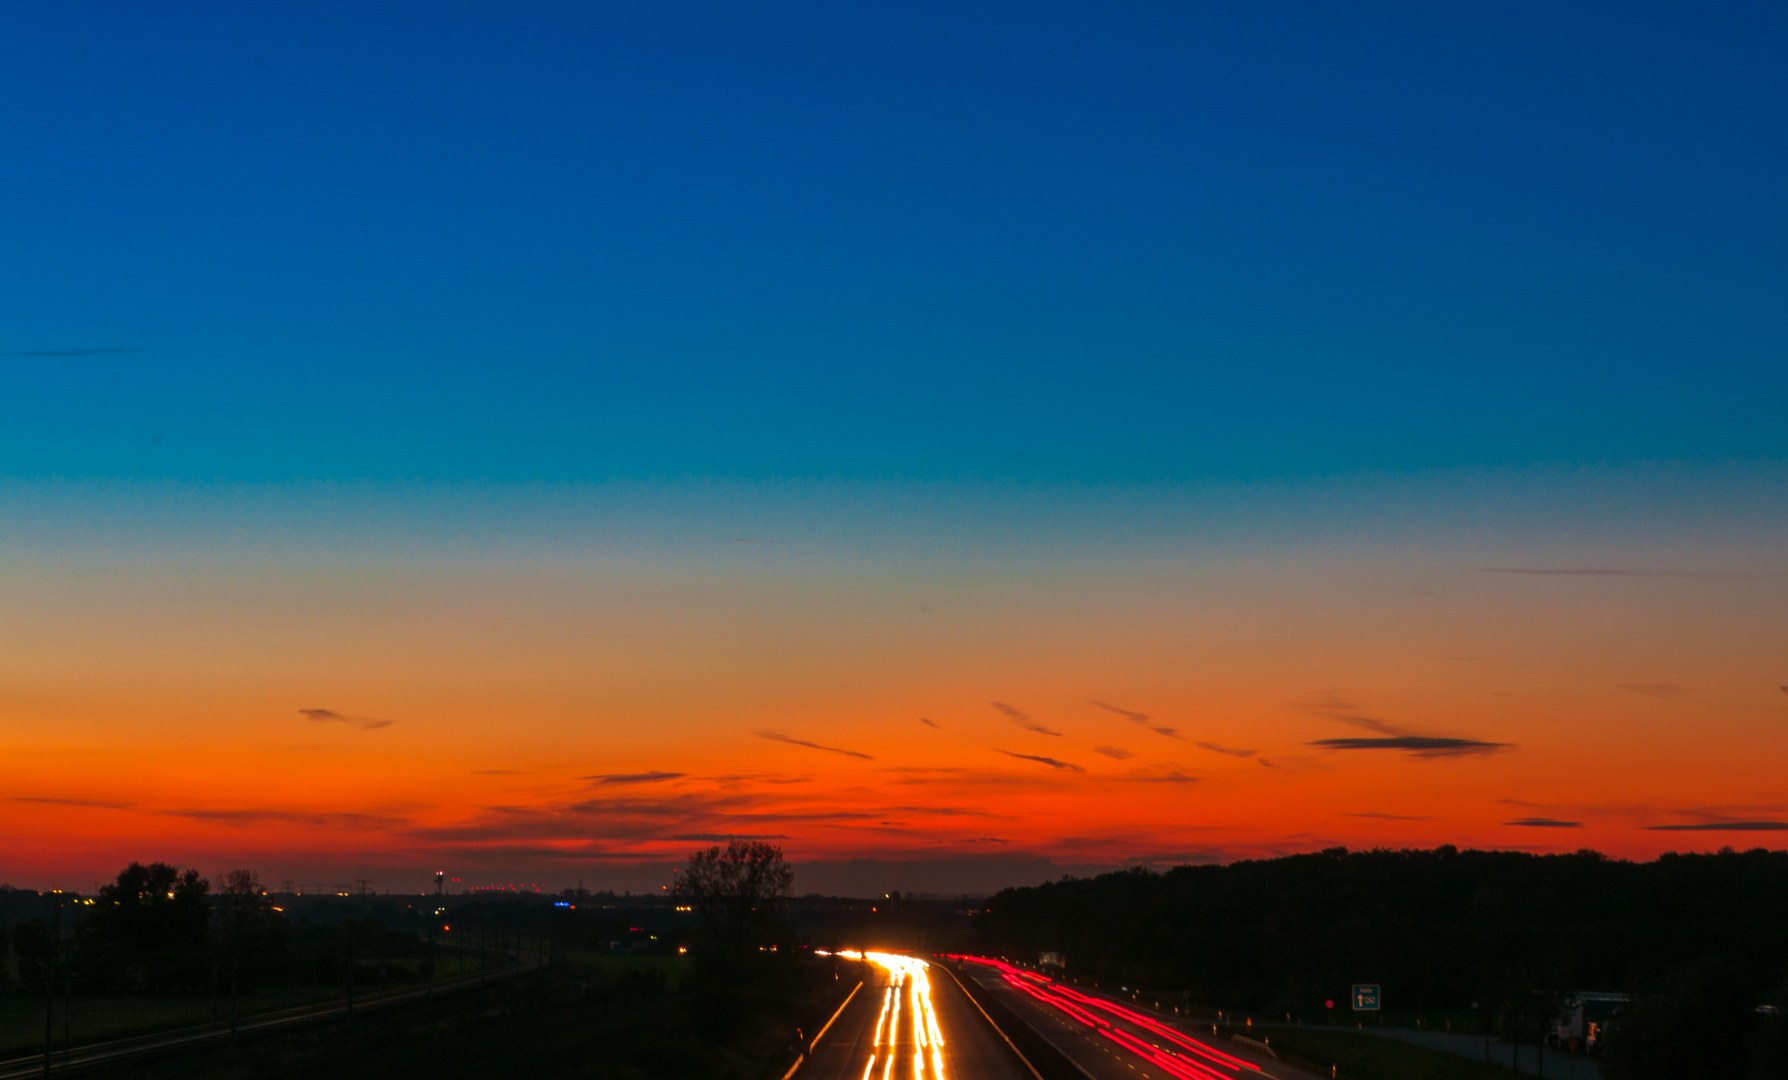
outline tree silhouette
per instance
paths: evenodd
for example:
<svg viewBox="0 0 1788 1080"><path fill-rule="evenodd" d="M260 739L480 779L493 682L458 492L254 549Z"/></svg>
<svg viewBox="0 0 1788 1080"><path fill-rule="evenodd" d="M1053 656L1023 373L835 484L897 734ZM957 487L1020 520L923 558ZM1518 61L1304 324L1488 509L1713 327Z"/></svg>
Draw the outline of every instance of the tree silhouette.
<svg viewBox="0 0 1788 1080"><path fill-rule="evenodd" d="M732 955L741 955L755 947L758 938L775 924L779 905L792 891L793 874L779 847L765 842L732 840L723 848L716 846L693 855L677 886L678 897L687 899L702 916L704 928L714 945Z"/></svg>
<svg viewBox="0 0 1788 1080"><path fill-rule="evenodd" d="M115 883L103 887L82 932L82 950L118 989L186 989L199 985L203 978L210 911L208 900L209 882L196 872L157 862L146 866L133 862L119 874Z"/></svg>

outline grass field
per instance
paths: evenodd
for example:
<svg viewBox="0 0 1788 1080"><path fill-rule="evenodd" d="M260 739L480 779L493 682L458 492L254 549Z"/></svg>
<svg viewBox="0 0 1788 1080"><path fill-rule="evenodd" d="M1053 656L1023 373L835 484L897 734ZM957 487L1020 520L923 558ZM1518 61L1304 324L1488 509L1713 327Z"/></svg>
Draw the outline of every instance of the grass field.
<svg viewBox="0 0 1788 1080"><path fill-rule="evenodd" d="M106 1075L124 1080L389 1080L394 1077L464 1080L517 1077L533 1080L779 1080L792 1061L792 1031L798 1026L810 1029L835 1009L844 992L829 979L811 984L809 995L776 994L728 1022L711 1008L670 990L663 980L638 978L640 972L680 973L677 957L596 955L429 1001L414 1001L347 1020L256 1036L235 1047L214 1046L111 1069Z"/></svg>
<svg viewBox="0 0 1788 1080"><path fill-rule="evenodd" d="M612 977L624 976L628 972L656 973L662 975L668 989L675 990L680 984L691 963L687 956L668 955L614 954L603 952L575 952L566 954L565 959L588 971Z"/></svg>
<svg viewBox="0 0 1788 1080"><path fill-rule="evenodd" d="M1272 1047L1290 1062L1327 1077L1333 1066L1341 1080L1489 1080L1509 1077L1509 1070L1447 1053L1348 1030L1292 1029L1275 1028L1268 1035Z"/></svg>
<svg viewBox="0 0 1788 1080"><path fill-rule="evenodd" d="M216 1019L228 1019L228 997L219 998L214 1005L210 997L162 995L73 997L71 1022L68 1027L74 1046L206 1023ZM41 997L0 996L0 1060L38 1053L43 1049L45 1003ZM267 989L239 1000L240 1015L283 1009L308 1004L314 999L310 988ZM54 1039L57 1050L64 1046L64 1003L59 997L54 1004ZM340 995L340 988L318 991L314 1000L329 1000Z"/></svg>
<svg viewBox="0 0 1788 1080"><path fill-rule="evenodd" d="M214 999L207 995L143 995L75 996L68 1003L70 1015L65 1028L65 1002L59 996L53 1004L53 1037L56 1050L64 1049L68 1038L76 1046L197 1025L228 1018L229 1003L227 994ZM0 994L0 1061L41 1052L43 1047L45 1002L42 997ZM241 1017L343 998L341 985L262 988L241 998L237 1006ZM421 960L386 960L388 979L380 980L375 962L362 963L355 991L363 995L401 985L415 985L424 977ZM436 959L435 977L445 979L478 971L476 955L452 954Z"/></svg>

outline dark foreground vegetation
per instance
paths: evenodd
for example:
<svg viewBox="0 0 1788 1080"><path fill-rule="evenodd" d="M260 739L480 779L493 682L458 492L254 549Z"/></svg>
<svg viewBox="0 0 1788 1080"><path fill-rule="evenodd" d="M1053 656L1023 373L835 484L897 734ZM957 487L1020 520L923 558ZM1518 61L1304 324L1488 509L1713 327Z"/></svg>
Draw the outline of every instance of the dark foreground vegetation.
<svg viewBox="0 0 1788 1080"><path fill-rule="evenodd" d="M683 1078L780 1077L793 1059L794 1030L833 1008L831 969L796 958L772 972L759 972L758 990L781 989L782 994L747 1002L703 986L696 974L675 985L660 966L625 957L612 961L566 961L487 987L362 1015L352 1021L313 1026L107 1071L109 1075L136 1078L307 1078L476 1077Z"/></svg>
<svg viewBox="0 0 1788 1080"><path fill-rule="evenodd" d="M1001 892L977 920L977 943L991 953L1035 959L1043 949L1063 953L1072 972L1121 980L1199 1006L1312 1025L1356 1022L1349 1008L1352 983L1380 983L1386 1008L1405 1022L1483 1031L1529 1043L1544 1038L1565 995L1582 990L1631 993L1634 1003L1616 1022L1603 1057L1607 1078L1788 1077L1788 1044L1779 1010L1788 1006L1788 852L1751 851L1667 856L1646 864L1615 860L1590 852L1555 857L1442 848L1431 851L1332 851L1272 860L1122 873Z"/></svg>
<svg viewBox="0 0 1788 1080"><path fill-rule="evenodd" d="M132 865L96 897L0 891L0 1060L85 1044L298 1006L360 1001L355 1015L236 1038L106 1069L108 1076L384 1076L779 1077L859 976L855 964L803 949L786 915L790 875L777 849L763 844L738 844L697 854L676 897L633 898L598 895L472 897L266 894L250 872L232 872L218 891L198 873L161 864ZM819 921L828 938L847 925L849 912L826 908ZM379 1008L381 990L428 991L402 1003Z"/></svg>

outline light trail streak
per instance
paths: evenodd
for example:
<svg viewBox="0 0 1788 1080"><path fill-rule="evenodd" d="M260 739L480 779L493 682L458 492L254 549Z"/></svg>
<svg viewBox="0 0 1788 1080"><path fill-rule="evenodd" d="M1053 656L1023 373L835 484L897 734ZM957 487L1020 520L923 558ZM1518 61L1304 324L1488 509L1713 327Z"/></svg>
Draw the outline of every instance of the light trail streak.
<svg viewBox="0 0 1788 1080"><path fill-rule="evenodd" d="M1056 993L1116 1015L1161 1036L1178 1045L1231 1069L1245 1068L1260 1072L1260 1067L1210 1047L1188 1037L1158 1020L1124 1006L1053 983L1050 989Z"/></svg>
<svg viewBox="0 0 1788 1080"><path fill-rule="evenodd" d="M901 1007L900 997L896 994L889 1032L890 1064L893 1059L892 1048L898 1043L898 1029Z"/></svg>
<svg viewBox="0 0 1788 1080"><path fill-rule="evenodd" d="M885 991L883 1003L876 1027L873 1044L878 1049L881 1045L883 1029L889 1012L891 1000L895 989L891 987Z"/></svg>
<svg viewBox="0 0 1788 1080"><path fill-rule="evenodd" d="M872 1051L863 1074L862 1080L869 1080L876 1060L875 1054Z"/></svg>
<svg viewBox="0 0 1788 1080"><path fill-rule="evenodd" d="M924 1080L926 1049L931 1051L932 1080L944 1080L943 1058L941 1052L944 1043L932 999L928 962L916 958L876 952L864 953L864 957L889 971L892 981L884 1000L884 1012L888 1011L888 1001L892 1001L892 1018L887 1030L890 1053L884 1068L883 1080L889 1080L893 1059L892 1047L899 1042L898 1030L902 1008L900 987L906 987L907 1010L910 1014L914 1048L913 1061L913 1080ZM876 1046L880 1046L881 1022L878 1018Z"/></svg>
<svg viewBox="0 0 1788 1080"><path fill-rule="evenodd" d="M965 960L997 968L1006 983L1015 990L1068 1015L1181 1080L1235 1080L1212 1066L1239 1072L1244 1069L1261 1072L1261 1067L1213 1048L1189 1037L1155 1018L1104 999L1073 990L1039 974L1021 971L1001 961L952 954L950 959ZM1206 1059L1200 1062L1172 1049L1155 1046L1089 1012L1089 1007L1109 1013Z"/></svg>

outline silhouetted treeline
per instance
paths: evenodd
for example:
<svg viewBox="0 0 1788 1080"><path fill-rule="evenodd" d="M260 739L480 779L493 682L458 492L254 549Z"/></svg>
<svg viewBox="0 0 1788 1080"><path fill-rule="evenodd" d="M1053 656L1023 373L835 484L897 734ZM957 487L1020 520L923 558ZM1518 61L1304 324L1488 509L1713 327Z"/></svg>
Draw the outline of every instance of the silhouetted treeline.
<svg viewBox="0 0 1788 1080"><path fill-rule="evenodd" d="M174 994L232 996L270 986L311 987L324 994L422 980L437 971L507 965L520 947L536 953L567 937L567 946L606 947L613 938L650 940L650 934L630 931L627 914L573 920L543 897L495 902L388 896L320 897L269 896L249 870L231 871L217 889L198 872L161 863L132 864L94 896L32 892L0 887L0 992L43 994Z"/></svg>
<svg viewBox="0 0 1788 1080"><path fill-rule="evenodd" d="M1541 993L1598 990L1667 995L1713 964L1734 998L1754 1005L1771 996L1788 976L1788 852L1729 851L1711 855L1669 855L1643 864L1588 853L1540 856L1506 852L1459 851L1450 846L1431 851L1329 851L1280 859L1177 868L1164 873L1135 871L1003 891L977 920L978 942L985 950L1034 959L1039 950L1061 951L1071 968L1186 994L1191 1002L1216 1008L1273 1010L1320 1018L1329 999L1345 1009L1351 983L1380 983L1387 1009L1467 1009L1474 1003L1527 1002Z"/></svg>

